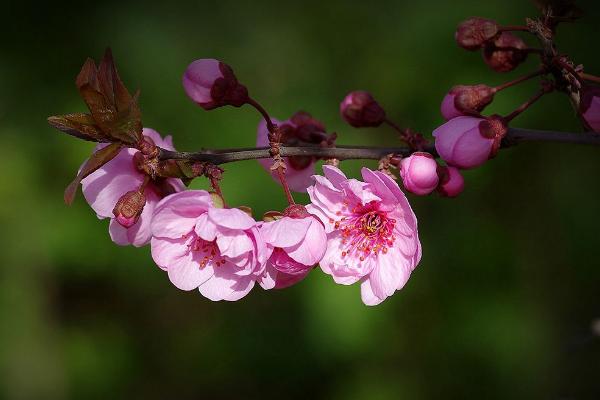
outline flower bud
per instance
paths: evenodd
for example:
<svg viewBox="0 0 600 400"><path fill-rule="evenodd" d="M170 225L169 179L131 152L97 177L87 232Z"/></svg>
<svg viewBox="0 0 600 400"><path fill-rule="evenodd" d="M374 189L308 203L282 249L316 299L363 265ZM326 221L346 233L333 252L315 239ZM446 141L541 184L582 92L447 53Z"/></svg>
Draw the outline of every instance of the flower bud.
<svg viewBox="0 0 600 400"><path fill-rule="evenodd" d="M595 132L600 132L600 87L584 86L582 90L580 105L580 112L582 117L589 128Z"/></svg>
<svg viewBox="0 0 600 400"><path fill-rule="evenodd" d="M289 217L295 219L299 219L304 218L312 216L311 215L307 210L305 206L300 204L292 204L285 209L283 213L283 216Z"/></svg>
<svg viewBox="0 0 600 400"><path fill-rule="evenodd" d="M431 154L424 152L415 152L409 157L402 159L401 163L400 174L405 188L412 193L419 195L426 195L432 192L438 186L437 163Z"/></svg>
<svg viewBox="0 0 600 400"><path fill-rule="evenodd" d="M463 48L472 51L481 48L485 43L485 42L490 40L497 35L499 29L498 25L495 21L478 17L472 17L460 23L455 34L455 39L458 45Z"/></svg>
<svg viewBox="0 0 600 400"><path fill-rule="evenodd" d="M485 62L490 68L497 72L508 72L513 70L520 64L526 60L527 56L527 52L526 51L528 47L522 39L515 35L509 32L502 32L494 41L486 44L482 54Z"/></svg>
<svg viewBox="0 0 600 400"><path fill-rule="evenodd" d="M473 168L482 164L490 158L494 157L500 145L501 140L505 136L508 129L504 121L499 117L495 117L481 118L469 116L461 116L450 120L433 131L433 135L435 138L435 146L439 156L450 165L464 169Z"/></svg>
<svg viewBox="0 0 600 400"><path fill-rule="evenodd" d="M146 201L145 195L140 190L134 190L126 193L118 200L113 210L113 213L118 223L124 227L129 228L137 222L144 208Z"/></svg>
<svg viewBox="0 0 600 400"><path fill-rule="evenodd" d="M353 91L346 96L340 105L340 112L343 119L352 126L357 128L364 127L375 127L381 125L385 119L385 112L383 109L367 91Z"/></svg>
<svg viewBox="0 0 600 400"><path fill-rule="evenodd" d="M439 179L439 183L437 189L438 193L442 196L447 197L455 197L463 191L464 187L464 179L457 168L450 166L438 166L437 172Z"/></svg>
<svg viewBox="0 0 600 400"><path fill-rule="evenodd" d="M248 98L248 93L246 87L240 84L234 74L230 66L214 59L200 59L191 63L187 68L183 76L182 82L186 94L196 103L206 110L210 110L221 106L230 105L239 107L247 102Z"/></svg>
<svg viewBox="0 0 600 400"><path fill-rule="evenodd" d="M459 85L452 88L444 98L441 105L441 112L446 121L458 116L475 114L479 114L483 109L493 101L495 89L486 85L480 84L478 85Z"/></svg>

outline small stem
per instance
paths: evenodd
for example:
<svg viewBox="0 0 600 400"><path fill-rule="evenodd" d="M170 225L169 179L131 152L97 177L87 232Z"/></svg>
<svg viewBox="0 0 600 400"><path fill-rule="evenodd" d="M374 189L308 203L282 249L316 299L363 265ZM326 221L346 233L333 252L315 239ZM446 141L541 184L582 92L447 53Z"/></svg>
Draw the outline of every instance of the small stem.
<svg viewBox="0 0 600 400"><path fill-rule="evenodd" d="M505 83L495 87L493 91L498 92L507 88L528 80L530 79L546 73L546 69L542 68L538 70L526 75L511 81Z"/></svg>
<svg viewBox="0 0 600 400"><path fill-rule="evenodd" d="M395 130L402 136L404 133L404 131L395 123L387 118L383 120L385 121L384 122Z"/></svg>
<svg viewBox="0 0 600 400"><path fill-rule="evenodd" d="M582 79L597 83L600 83L600 77L593 75L585 73L579 73L579 75Z"/></svg>
<svg viewBox="0 0 600 400"><path fill-rule="evenodd" d="M272 133L275 131L275 126L272 121L268 113L258 102L251 98L248 98L247 103L253 107L262 115L266 122L268 131Z"/></svg>
<svg viewBox="0 0 600 400"><path fill-rule="evenodd" d="M508 26L503 26L499 27L499 31L501 32L508 31L525 31L529 32L530 31L529 27L520 25L506 25Z"/></svg>
<svg viewBox="0 0 600 400"><path fill-rule="evenodd" d="M544 95L548 93L549 93L550 90L543 88L531 98L516 109L510 114L505 117L504 117L506 121L511 121L539 99Z"/></svg>
<svg viewBox="0 0 600 400"><path fill-rule="evenodd" d="M282 167L281 166L276 169L280 181L287 199L289 205L293 205L296 203L295 202L292 195L286 180L285 178L285 174Z"/></svg>

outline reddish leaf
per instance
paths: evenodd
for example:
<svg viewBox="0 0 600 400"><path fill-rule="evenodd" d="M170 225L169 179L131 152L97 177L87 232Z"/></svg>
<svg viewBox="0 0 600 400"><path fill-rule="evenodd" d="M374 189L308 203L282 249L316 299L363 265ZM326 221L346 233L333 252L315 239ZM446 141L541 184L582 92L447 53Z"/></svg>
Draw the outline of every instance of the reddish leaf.
<svg viewBox="0 0 600 400"><path fill-rule="evenodd" d="M118 143L112 143L93 153L80 170L76 177L67 187L64 194L64 200L67 205L71 205L74 200L80 181L89 175L114 158L118 154L122 147L122 144Z"/></svg>
<svg viewBox="0 0 600 400"><path fill-rule="evenodd" d="M59 130L68 134L85 140L97 142L106 142L110 140L100 129L95 123L95 122L91 115L82 113L73 113L75 114L70 114L58 116L52 116L47 119L50 125Z"/></svg>

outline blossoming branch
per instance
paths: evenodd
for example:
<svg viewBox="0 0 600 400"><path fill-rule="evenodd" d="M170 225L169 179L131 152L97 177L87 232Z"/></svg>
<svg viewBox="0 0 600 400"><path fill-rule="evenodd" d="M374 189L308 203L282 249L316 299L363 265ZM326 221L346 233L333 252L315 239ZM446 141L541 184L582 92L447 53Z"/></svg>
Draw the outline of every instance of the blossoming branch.
<svg viewBox="0 0 600 400"><path fill-rule="evenodd" d="M500 73L515 70L529 57L537 57L539 66L521 77L492 88L484 84L454 86L441 101L441 113L447 122L433 130L433 143L419 133L390 119L382 106L366 91L352 91L340 103L340 116L353 128L386 126L398 132L398 147L337 146L337 133L328 132L324 124L303 110L283 120L272 118L265 107L252 97L227 64L213 59L198 59L188 66L181 81L188 97L206 111L225 106L252 106L260 115L255 148L221 149L186 152L175 151L172 138L142 125L137 93L131 95L119 77L109 49L98 66L92 59L87 59L75 81L89 112L54 116L47 119L53 127L81 139L99 143L65 191L65 203L71 204L81 183L84 197L100 219L109 218L109 236L118 245L150 246L152 258L179 290L197 290L208 299L234 301L242 298L257 284L264 289L281 289L302 281L317 266L341 285L359 284L363 303L376 306L405 285L422 256L416 217L402 189L420 196L436 193L442 197L456 197L466 186L460 170L478 167L495 157L500 149L525 141L546 141L600 145L600 80L555 48L554 37L559 23L574 20L580 13L571 1L539 1L541 16L516 26L504 26L492 20L474 16L459 24L454 39L465 50L481 52L483 60L492 70ZM267 213L258 221L248 207L229 204L219 185L224 176L223 164L253 158L281 187L289 207ZM551 93L563 93L572 104L586 131L582 133L540 131L510 127L511 122L538 100ZM499 93L533 78L539 81L539 91L508 115L484 115L484 111ZM362 168L361 179L349 178L340 170L341 161L349 159L379 159L378 169ZM197 177L207 177L213 190L187 190L187 185ZM311 203L304 205L295 203L293 192L307 192ZM540 47L530 47L521 36L534 37ZM315 169L318 161L324 161L322 176Z"/></svg>

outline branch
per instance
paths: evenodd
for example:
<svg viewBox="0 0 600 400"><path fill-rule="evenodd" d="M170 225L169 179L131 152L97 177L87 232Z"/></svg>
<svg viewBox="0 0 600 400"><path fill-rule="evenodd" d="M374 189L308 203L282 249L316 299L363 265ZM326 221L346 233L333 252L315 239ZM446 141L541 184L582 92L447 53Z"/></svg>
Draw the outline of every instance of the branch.
<svg viewBox="0 0 600 400"><path fill-rule="evenodd" d="M308 156L326 159L336 158L340 160L357 159L369 159L378 160L389 154L395 154L408 157L413 151L408 147L379 147L357 146L340 146L335 147L301 146L294 147L280 146L280 152L283 157L296 156ZM270 158L268 146L258 148L246 148L211 150L204 150L197 152L179 152L160 149L160 160L174 159L207 162L217 165L237 161ZM503 149L524 142L557 142L600 146L600 134L592 133L577 133L533 130L517 128L510 128L502 144ZM423 150L428 152L437 157L437 153L431 144Z"/></svg>

